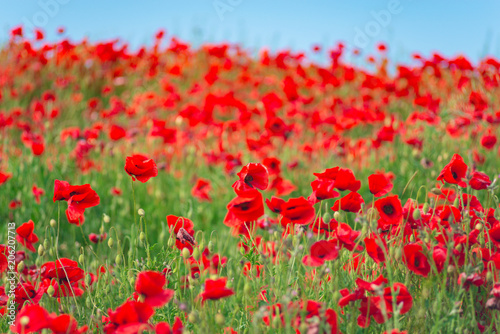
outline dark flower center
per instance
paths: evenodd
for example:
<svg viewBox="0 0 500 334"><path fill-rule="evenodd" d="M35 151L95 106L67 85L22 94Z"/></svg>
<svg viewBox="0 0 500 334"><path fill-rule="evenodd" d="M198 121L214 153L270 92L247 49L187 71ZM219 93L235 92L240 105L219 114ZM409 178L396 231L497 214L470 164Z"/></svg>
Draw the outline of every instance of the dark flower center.
<svg viewBox="0 0 500 334"><path fill-rule="evenodd" d="M457 179L458 177L457 173L453 171L451 172L454 179Z"/></svg>
<svg viewBox="0 0 500 334"><path fill-rule="evenodd" d="M250 206L250 203L248 202L244 202L246 203L242 203L238 205L239 209L243 211L245 211L249 210Z"/></svg>
<svg viewBox="0 0 500 334"><path fill-rule="evenodd" d="M249 183L253 181L254 180L253 176L249 175L246 175L244 181L247 183Z"/></svg>
<svg viewBox="0 0 500 334"><path fill-rule="evenodd" d="M387 204L385 205L384 205L382 209L385 214L390 215L394 213L394 207L392 205L388 204Z"/></svg>

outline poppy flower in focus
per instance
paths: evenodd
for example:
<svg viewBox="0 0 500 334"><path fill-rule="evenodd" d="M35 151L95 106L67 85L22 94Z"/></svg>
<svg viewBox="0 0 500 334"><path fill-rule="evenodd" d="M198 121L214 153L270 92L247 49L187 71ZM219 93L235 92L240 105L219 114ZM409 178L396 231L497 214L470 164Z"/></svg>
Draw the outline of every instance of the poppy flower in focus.
<svg viewBox="0 0 500 334"><path fill-rule="evenodd" d="M136 179L143 183L147 182L150 178L158 176L158 170L156 165L153 160L148 158L143 155L137 154L130 156L126 157L125 171L131 176L135 182Z"/></svg>
<svg viewBox="0 0 500 334"><path fill-rule="evenodd" d="M311 247L310 251L310 255L304 256L302 260L303 264L307 266L311 266L315 267L323 265L325 261L333 260L337 258L339 253L339 249L336 243L324 240L321 240L314 243Z"/></svg>
<svg viewBox="0 0 500 334"><path fill-rule="evenodd" d="M88 326L83 326L80 328L78 328L78 324L75 318L68 314L63 314L58 316L51 316L49 323L49 328L52 330L53 334L83 334L88 330Z"/></svg>
<svg viewBox="0 0 500 334"><path fill-rule="evenodd" d="M194 239L194 226L193 222L189 219L172 215L168 215L166 218L169 228L169 232L176 236L176 247L180 250L187 248L192 252L192 246L196 243Z"/></svg>
<svg viewBox="0 0 500 334"><path fill-rule="evenodd" d="M461 187L465 187L467 186L463 179L465 178L468 167L464 162L463 158L459 154L454 154L449 164L446 165L438 176L437 180L442 182L446 182L452 184L456 184Z"/></svg>
<svg viewBox="0 0 500 334"><path fill-rule="evenodd" d="M229 202L227 206L228 211L224 220L225 225L235 228L239 227L243 223L257 221L264 213L263 198L259 191L255 189L250 189L252 190L246 191Z"/></svg>
<svg viewBox="0 0 500 334"><path fill-rule="evenodd" d="M148 322L154 313L154 309L148 304L135 301L127 301L114 310L109 309L108 311L109 317L103 319L109 322L104 328L105 333L140 333L150 328Z"/></svg>
<svg viewBox="0 0 500 334"><path fill-rule="evenodd" d="M41 330L49 328L50 324L50 319L48 311L41 306L37 304L26 304L16 316L14 326L11 326L11 330L16 333L31 333L40 332ZM27 319L29 320L27 324L22 323L21 319Z"/></svg>
<svg viewBox="0 0 500 334"><path fill-rule="evenodd" d="M281 225L284 226L291 224L305 225L310 223L314 220L315 214L315 210L311 203L303 197L297 198L292 198L282 204L280 208L281 220Z"/></svg>
<svg viewBox="0 0 500 334"><path fill-rule="evenodd" d="M406 264L409 270L413 271L415 273L424 277L427 277L431 269L428 260L422 251L422 246L418 244L414 243L412 244L408 244L404 246L403 251L403 260Z"/></svg>
<svg viewBox="0 0 500 334"><path fill-rule="evenodd" d="M202 304L207 300L217 300L223 298L228 297L234 294L233 290L226 287L227 277L223 277L215 280L207 279L205 282L205 286L204 291L200 293L198 297L202 299Z"/></svg>
<svg viewBox="0 0 500 334"><path fill-rule="evenodd" d="M393 187L393 185L389 178L383 173L377 173L373 174L368 177L369 185L369 189L372 194L376 197L380 197L385 195L391 191Z"/></svg>
<svg viewBox="0 0 500 334"><path fill-rule="evenodd" d="M144 297L143 301L153 307L160 307L168 303L173 296L175 291L168 289L162 289L166 283L166 279L163 274L151 271L146 271L138 274L135 285L135 291Z"/></svg>
<svg viewBox="0 0 500 334"><path fill-rule="evenodd" d="M86 209L97 205L100 203L100 199L96 192L91 187L89 184L81 185L71 185L65 181L55 180L53 201L64 200L68 202L68 207L66 211L66 215L69 222L78 226L84 223L85 219L84 214Z"/></svg>
<svg viewBox="0 0 500 334"><path fill-rule="evenodd" d="M33 243L35 243L39 240L37 236L34 232L34 222L31 220L27 221L29 222L24 223L16 229L17 234L16 239L16 240L32 252L35 252L35 248L33 247Z"/></svg>
<svg viewBox="0 0 500 334"><path fill-rule="evenodd" d="M361 210L361 206L364 202L363 197L362 199L361 195L356 192L350 192L350 193L340 199L336 201L331 209L335 211L343 210L344 211L356 213L360 211Z"/></svg>
<svg viewBox="0 0 500 334"><path fill-rule="evenodd" d="M269 174L267 168L263 164L257 163L249 163L241 169L241 171L237 174L240 179L245 182L248 186L262 190L266 190L268 186L269 182Z"/></svg>
<svg viewBox="0 0 500 334"><path fill-rule="evenodd" d="M84 271L78 267L78 262L65 258L61 258L54 262L48 262L42 265L40 269L40 274L43 280L43 284L46 290L51 285L55 288L55 293L53 297L57 298L63 296L79 296L83 294L83 290L77 287L78 283L84 276Z"/></svg>
<svg viewBox="0 0 500 334"><path fill-rule="evenodd" d="M393 225L399 224L402 220L403 214L402 204L397 195L393 195L395 196L391 196L379 199L375 203L375 207L380 215L380 219L384 224Z"/></svg>

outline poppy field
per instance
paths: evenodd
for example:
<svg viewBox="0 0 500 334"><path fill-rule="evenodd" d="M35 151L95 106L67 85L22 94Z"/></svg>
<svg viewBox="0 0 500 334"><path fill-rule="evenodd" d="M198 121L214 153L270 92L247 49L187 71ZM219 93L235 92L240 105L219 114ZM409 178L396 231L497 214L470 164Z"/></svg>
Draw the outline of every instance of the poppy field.
<svg viewBox="0 0 500 334"><path fill-rule="evenodd" d="M500 61L487 56L475 65L465 57L413 54L411 65L392 63L385 43L368 53L349 49L340 43L331 49L316 45L311 52L329 56L326 65L313 62L303 53L288 51L254 53L232 44L192 46L159 30L150 46L134 50L123 41L46 41L41 30L29 39L21 26L12 30L10 40L0 50L0 217L2 221L0 253L0 331L20 333L309 333L496 333L500 326L500 215L498 178L500 173Z"/></svg>

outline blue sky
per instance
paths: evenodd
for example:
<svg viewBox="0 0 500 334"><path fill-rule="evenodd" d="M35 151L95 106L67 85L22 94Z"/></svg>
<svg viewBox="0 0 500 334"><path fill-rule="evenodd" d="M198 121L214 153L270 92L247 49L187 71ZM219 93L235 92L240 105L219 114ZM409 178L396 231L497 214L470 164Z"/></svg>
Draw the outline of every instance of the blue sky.
<svg viewBox="0 0 500 334"><path fill-rule="evenodd" d="M202 42L226 41L239 42L249 49L257 50L265 46L273 50L285 48L308 51L315 42L330 47L341 41L347 45L361 48L365 54L371 52L375 43L379 41L388 42L392 59L405 61L415 50L427 55L436 50L448 56L465 54L475 61L485 55L495 55L500 58L500 2L493 0L440 0L359 0L355 1L321 0L312 1L300 0L153 0L142 1L124 0L119 1L77 0L40 0L26 1L0 0L0 41L6 41L11 27L22 24L41 26L51 41L58 38L55 32L59 26L67 27L66 35L75 40L79 40L86 36L92 40L103 40L119 37L134 46L151 43L153 34L160 28L164 28L169 36L175 35L196 45Z"/></svg>

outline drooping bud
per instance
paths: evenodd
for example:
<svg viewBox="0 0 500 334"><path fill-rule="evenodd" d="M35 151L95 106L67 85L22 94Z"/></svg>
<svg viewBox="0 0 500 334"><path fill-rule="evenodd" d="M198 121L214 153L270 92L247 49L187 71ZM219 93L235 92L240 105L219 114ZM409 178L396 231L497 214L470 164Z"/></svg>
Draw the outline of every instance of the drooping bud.
<svg viewBox="0 0 500 334"><path fill-rule="evenodd" d="M110 237L108 240L108 245L111 249L113 246L114 242L112 238Z"/></svg>
<svg viewBox="0 0 500 334"><path fill-rule="evenodd" d="M192 254L193 257L197 262L200 258L200 252L198 248L199 247L195 247Z"/></svg>

